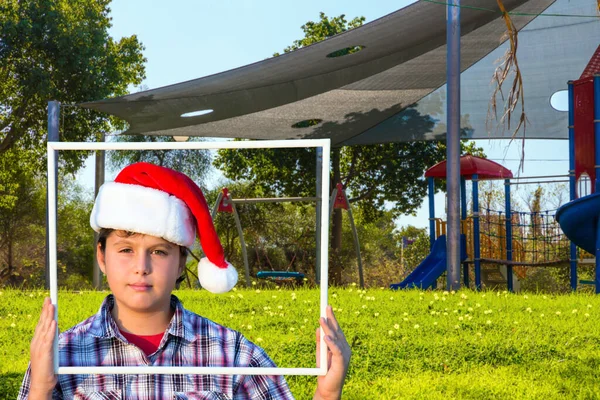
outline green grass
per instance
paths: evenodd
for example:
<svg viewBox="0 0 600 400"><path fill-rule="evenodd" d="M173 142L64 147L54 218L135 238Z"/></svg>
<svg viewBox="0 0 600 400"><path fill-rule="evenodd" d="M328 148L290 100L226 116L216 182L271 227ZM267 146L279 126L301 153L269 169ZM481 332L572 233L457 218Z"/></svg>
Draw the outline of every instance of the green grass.
<svg viewBox="0 0 600 400"><path fill-rule="evenodd" d="M557 295L459 292L455 294L413 291L401 292L379 289L361 291L356 288L339 289L331 288L330 301L352 347L352 362L344 392L344 399L443 399L592 399L600 397L600 296L583 294ZM241 290L218 296L207 293L185 290L176 293L188 308L217 322L242 332L251 340L262 346L280 367L314 367L315 357L314 333L317 326L319 292L313 289L301 289L294 292L286 290ZM15 397L28 361L28 346L45 293L4 290L0 296L0 399ZM64 330L96 312L106 293L91 292L77 293L59 292L59 327ZM287 377L296 399L312 398L316 377Z"/></svg>

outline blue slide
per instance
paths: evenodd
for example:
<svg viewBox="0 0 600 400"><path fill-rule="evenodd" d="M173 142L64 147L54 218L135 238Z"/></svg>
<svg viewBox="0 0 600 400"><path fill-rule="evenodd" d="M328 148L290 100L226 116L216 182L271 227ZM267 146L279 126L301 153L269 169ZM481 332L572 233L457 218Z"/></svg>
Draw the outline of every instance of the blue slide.
<svg viewBox="0 0 600 400"><path fill-rule="evenodd" d="M600 215L600 193L595 193L572 201L559 208L556 214L556 218L566 236L579 247L594 255L596 251L596 243L598 219Z"/></svg>
<svg viewBox="0 0 600 400"><path fill-rule="evenodd" d="M390 285L390 289L401 289L416 288L425 289L431 286L446 270L446 235L440 235L435 241L430 254L426 257L424 261L400 283ZM466 259L466 243L464 235L461 235L461 260Z"/></svg>

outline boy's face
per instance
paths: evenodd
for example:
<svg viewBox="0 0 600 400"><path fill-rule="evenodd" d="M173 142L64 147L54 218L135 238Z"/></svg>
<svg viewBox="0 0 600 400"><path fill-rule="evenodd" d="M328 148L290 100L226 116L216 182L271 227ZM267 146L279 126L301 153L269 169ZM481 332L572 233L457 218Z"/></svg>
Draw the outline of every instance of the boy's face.
<svg viewBox="0 0 600 400"><path fill-rule="evenodd" d="M123 231L113 231L107 238L104 252L98 247L97 256L100 269L106 274L109 286L114 295L116 303L119 309L125 308L134 312L147 312L168 311L170 307L170 295L175 286L177 278L181 275L182 269L179 246L158 237L140 234L128 236Z"/></svg>

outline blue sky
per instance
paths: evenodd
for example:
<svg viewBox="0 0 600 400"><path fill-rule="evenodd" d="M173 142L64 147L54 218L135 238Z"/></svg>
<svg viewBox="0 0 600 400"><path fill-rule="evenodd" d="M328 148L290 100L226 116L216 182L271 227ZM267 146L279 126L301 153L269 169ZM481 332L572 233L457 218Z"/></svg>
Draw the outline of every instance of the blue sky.
<svg viewBox="0 0 600 400"><path fill-rule="evenodd" d="M358 16L365 16L368 23L413 2L405 0L379 0L370 2L350 0L306 0L301 2L275 1L230 0L212 1L173 0L168 2L152 0L116 0L111 3L113 24L111 35L116 38L136 34L145 47L144 53L148 61L146 67L147 79L142 83L150 89L197 78L220 72L262 60L283 49L302 36L301 25L310 20L318 20L320 10L330 17L345 14L348 20ZM568 142L559 140L551 141L529 140L525 145L525 170L519 174L524 176L568 174ZM476 143L484 148L487 156L517 173L521 149L521 141L510 144L505 140L480 140ZM398 222L402 225L410 224L423 227L427 226L428 211L425 203L416 216L401 217ZM436 196L436 210L444 210L444 194ZM93 176L89 167L83 176Z"/></svg>

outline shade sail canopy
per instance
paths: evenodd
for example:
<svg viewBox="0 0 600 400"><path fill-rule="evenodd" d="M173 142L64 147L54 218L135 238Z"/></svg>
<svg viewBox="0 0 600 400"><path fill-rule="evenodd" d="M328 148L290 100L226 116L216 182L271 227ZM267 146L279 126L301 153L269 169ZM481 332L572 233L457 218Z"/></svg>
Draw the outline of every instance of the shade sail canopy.
<svg viewBox="0 0 600 400"><path fill-rule="evenodd" d="M479 180L500 179L513 177L512 172L496 162L486 159L471 155L465 155L460 158L460 174L466 179L472 179L473 175L477 174ZM447 166L447 161L442 161L427 170L424 177L442 178L446 178Z"/></svg>
<svg viewBox="0 0 600 400"><path fill-rule="evenodd" d="M109 113L129 122L128 134L137 134L262 139L330 138L333 146L445 138L446 21L446 5L425 1L418 1L412 5L355 29L302 49L236 69L207 77L117 98L86 103L81 106ZM528 138L561 139L567 137L567 114L550 108L550 98L555 92L566 88L566 82L579 77L600 42L600 19L594 18L554 16L535 17L538 13L596 15L596 0L504 0L505 7L515 13L512 17L516 27L520 29L518 59L522 71L529 124L525 134ZM506 26L499 13L493 10L489 0L463 0L461 13L462 133L465 138L510 137L511 131L488 123L488 106L492 90L490 83L498 59L505 52L507 44L500 45ZM360 46L363 50L341 57L327 57L338 50ZM213 109L207 114L186 118L182 114Z"/></svg>

